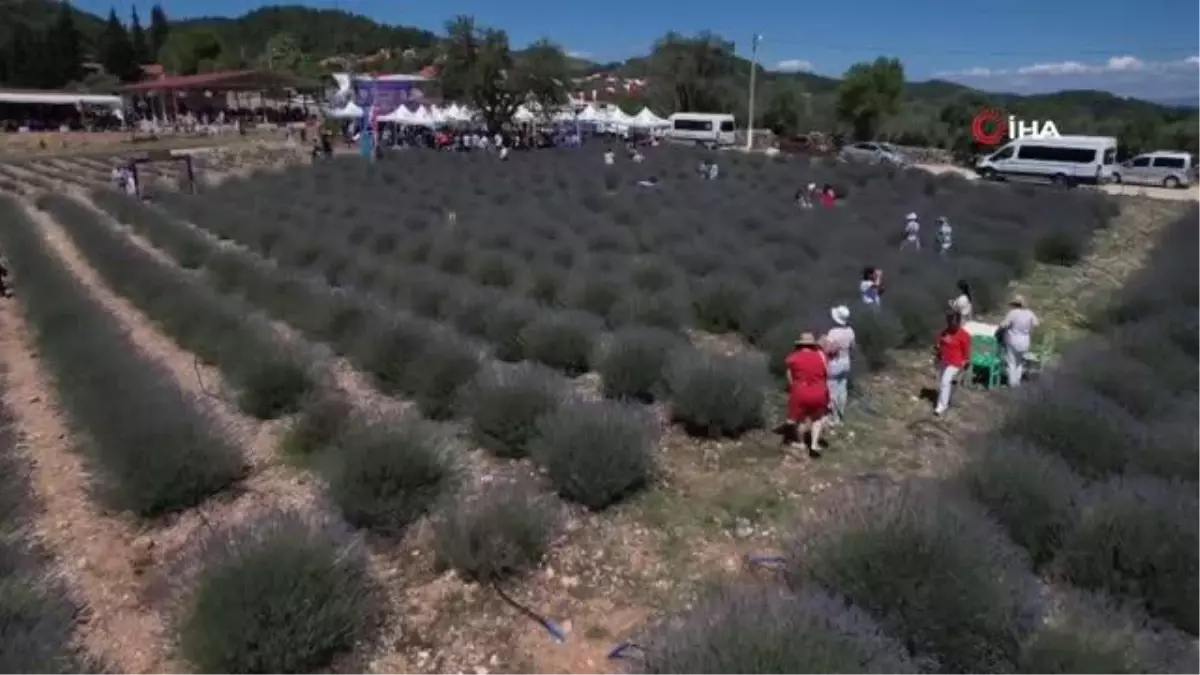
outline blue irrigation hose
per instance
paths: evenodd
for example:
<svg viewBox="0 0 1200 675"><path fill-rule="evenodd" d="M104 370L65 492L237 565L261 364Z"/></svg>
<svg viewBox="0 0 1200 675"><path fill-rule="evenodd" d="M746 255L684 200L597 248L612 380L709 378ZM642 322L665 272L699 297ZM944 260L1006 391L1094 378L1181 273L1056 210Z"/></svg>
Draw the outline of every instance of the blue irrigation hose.
<svg viewBox="0 0 1200 675"><path fill-rule="evenodd" d="M627 658L629 650L646 651L641 646L629 641L625 641L616 645L608 652L607 657L610 660L615 660Z"/></svg>
<svg viewBox="0 0 1200 675"><path fill-rule="evenodd" d="M493 588L502 599L526 616L540 625L545 629L550 636L553 642L560 644L565 642L567 638L566 632L560 624L552 619L542 616L526 606L516 601L502 590L499 585L494 583Z"/></svg>

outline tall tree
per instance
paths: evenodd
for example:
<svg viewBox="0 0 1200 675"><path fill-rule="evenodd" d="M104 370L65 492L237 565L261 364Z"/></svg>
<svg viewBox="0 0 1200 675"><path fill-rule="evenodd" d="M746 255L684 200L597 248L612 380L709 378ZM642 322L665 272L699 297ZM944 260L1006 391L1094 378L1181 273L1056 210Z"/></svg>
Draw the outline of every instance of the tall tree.
<svg viewBox="0 0 1200 675"><path fill-rule="evenodd" d="M870 140L875 136L884 120L898 111L905 85L903 67L899 59L880 57L872 63L856 63L849 68L838 88L836 106L838 118L851 127L854 137L860 140Z"/></svg>
<svg viewBox="0 0 1200 675"><path fill-rule="evenodd" d="M566 101L566 85L571 75L567 57L562 47L546 39L541 39L514 57L514 68L512 74L512 88L519 92L524 92L544 116L549 117Z"/></svg>
<svg viewBox="0 0 1200 675"><path fill-rule="evenodd" d="M167 42L170 32L170 27L166 14L160 5L156 3L152 7L151 12L148 45L150 55L154 58L160 58L159 53Z"/></svg>
<svg viewBox="0 0 1200 675"><path fill-rule="evenodd" d="M447 23L447 34L441 64L440 81L444 97L468 102L479 110L490 130L496 130L509 121L522 103L530 101L551 107L565 99L566 64L560 48L546 41L538 42L531 51L518 60L511 52L507 35L503 30L478 27L471 16L459 16Z"/></svg>
<svg viewBox="0 0 1200 675"><path fill-rule="evenodd" d="M65 86L68 82L80 80L83 72L82 63L83 59L82 36L75 24L70 5L64 0L60 4L56 19L45 35L44 43L45 51L38 56L44 61L41 65L45 71L42 86L57 87Z"/></svg>
<svg viewBox="0 0 1200 675"><path fill-rule="evenodd" d="M130 43L137 63L141 64L153 61L153 57L151 53L145 32L141 24L136 4L131 7L131 16L129 34Z"/></svg>
<svg viewBox="0 0 1200 675"><path fill-rule="evenodd" d="M706 31L690 38L671 31L655 43L649 62L650 80L663 89L672 109L677 111L722 112L732 107L736 101L730 88L734 69L734 44Z"/></svg>
<svg viewBox="0 0 1200 675"><path fill-rule="evenodd" d="M136 79L140 71L129 36L117 16L114 9L110 9L106 24L98 39L98 57L105 70L112 75L122 81L130 81Z"/></svg>
<svg viewBox="0 0 1200 675"><path fill-rule="evenodd" d="M222 44L216 34L210 30L202 28L181 30L173 30L158 54L159 61L167 71L182 75L189 75L212 70L222 56Z"/></svg>
<svg viewBox="0 0 1200 675"><path fill-rule="evenodd" d="M279 32L267 40L261 59L267 68L274 70L296 73L300 71L304 57L299 41L296 36L288 32Z"/></svg>

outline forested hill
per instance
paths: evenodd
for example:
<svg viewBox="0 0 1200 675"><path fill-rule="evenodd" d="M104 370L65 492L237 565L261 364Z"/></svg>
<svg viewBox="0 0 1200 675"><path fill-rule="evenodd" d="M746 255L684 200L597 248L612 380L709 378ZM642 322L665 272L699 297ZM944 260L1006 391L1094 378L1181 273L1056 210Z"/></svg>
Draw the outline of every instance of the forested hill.
<svg viewBox="0 0 1200 675"><path fill-rule="evenodd" d="M300 6L272 6L254 10L240 17L205 17L172 22L172 26L182 30L204 28L212 30L226 47L235 51L255 54L260 51L270 38L281 33L292 34L305 52L319 59L337 55L365 55L375 53L382 49L425 49L437 44L439 38L433 32L408 26L383 24L366 17L338 10L313 8Z"/></svg>

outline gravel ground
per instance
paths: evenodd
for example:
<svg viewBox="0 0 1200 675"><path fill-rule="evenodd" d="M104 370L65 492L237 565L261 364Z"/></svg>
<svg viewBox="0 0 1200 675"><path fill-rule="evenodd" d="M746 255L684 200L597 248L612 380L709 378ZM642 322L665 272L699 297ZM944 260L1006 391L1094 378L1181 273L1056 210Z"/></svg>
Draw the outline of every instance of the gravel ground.
<svg viewBox="0 0 1200 675"><path fill-rule="evenodd" d="M1124 185L1105 185L1098 188L1111 194L1149 197L1159 199L1181 201L1200 199L1200 190L1195 186L1185 189L1170 189L1155 187ZM978 179L977 174L967 169L953 165L919 164L918 167L934 173L956 172L970 179Z"/></svg>

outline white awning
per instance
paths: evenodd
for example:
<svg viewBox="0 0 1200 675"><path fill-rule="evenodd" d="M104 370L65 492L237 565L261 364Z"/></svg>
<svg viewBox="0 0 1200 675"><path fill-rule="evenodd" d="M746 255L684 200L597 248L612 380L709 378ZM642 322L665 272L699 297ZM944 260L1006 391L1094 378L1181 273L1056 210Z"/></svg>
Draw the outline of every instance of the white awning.
<svg viewBox="0 0 1200 675"><path fill-rule="evenodd" d="M121 97L113 95L89 94L66 92L7 91L6 91L0 90L0 103L36 104L49 105L98 105L121 109L124 105Z"/></svg>

